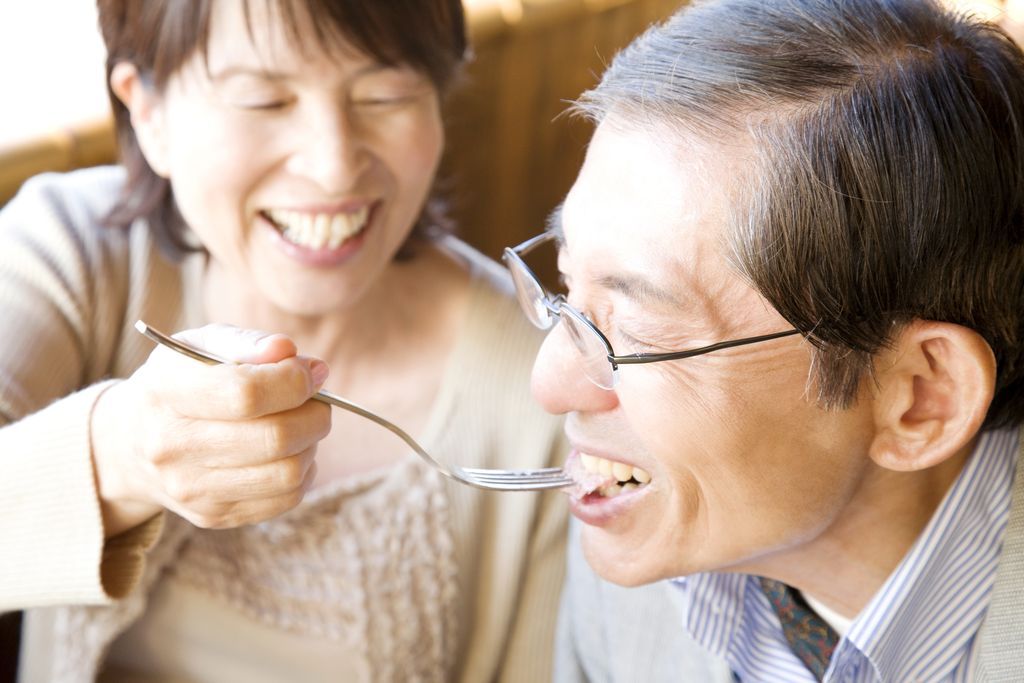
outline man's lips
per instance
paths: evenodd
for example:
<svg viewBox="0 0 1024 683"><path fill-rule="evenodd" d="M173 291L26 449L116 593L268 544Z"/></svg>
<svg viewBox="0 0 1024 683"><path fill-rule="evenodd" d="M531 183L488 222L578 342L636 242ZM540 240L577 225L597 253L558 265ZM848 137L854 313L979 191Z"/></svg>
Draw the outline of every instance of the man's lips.
<svg viewBox="0 0 1024 683"><path fill-rule="evenodd" d="M621 462L589 454L575 449L566 461L565 471L574 481L573 485L564 489L575 502L580 502L589 495L595 495L605 498L613 498L623 494L629 494L649 484L652 476L644 469Z"/></svg>
<svg viewBox="0 0 1024 683"><path fill-rule="evenodd" d="M575 502L579 502L587 495L611 483L615 479L610 475L603 475L599 473L586 470L583 466L579 452L573 450L563 468L565 472L574 482L571 486L562 489Z"/></svg>

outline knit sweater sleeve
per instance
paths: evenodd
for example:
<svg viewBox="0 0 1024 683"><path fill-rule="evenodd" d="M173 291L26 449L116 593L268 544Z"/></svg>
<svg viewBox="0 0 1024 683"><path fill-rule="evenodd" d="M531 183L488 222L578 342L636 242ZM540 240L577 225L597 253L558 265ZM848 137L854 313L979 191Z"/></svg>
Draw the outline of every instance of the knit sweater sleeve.
<svg viewBox="0 0 1024 683"><path fill-rule="evenodd" d="M52 176L32 180L0 213L0 544L4 549L0 568L0 610L55 604L107 602L128 592L140 576L144 551L155 542L162 522L160 517L105 542L91 454L89 426L92 407L107 386L128 288L128 241L125 233L99 227L100 218L119 187L120 177L112 168L64 177Z"/></svg>

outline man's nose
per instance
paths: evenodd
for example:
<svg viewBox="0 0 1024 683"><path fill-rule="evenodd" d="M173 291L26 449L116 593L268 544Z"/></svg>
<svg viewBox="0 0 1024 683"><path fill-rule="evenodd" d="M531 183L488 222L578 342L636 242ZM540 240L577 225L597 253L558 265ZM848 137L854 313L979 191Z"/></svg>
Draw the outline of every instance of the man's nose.
<svg viewBox="0 0 1024 683"><path fill-rule="evenodd" d="M563 325L559 323L546 337L539 351L532 370L531 386L534 397L546 411L553 414L601 412L613 409L619 404L616 392L599 388L584 373L582 360L570 341Z"/></svg>
<svg viewBox="0 0 1024 683"><path fill-rule="evenodd" d="M342 107L326 107L308 114L306 124L306 132L299 147L291 156L288 163L289 172L312 180L328 194L342 194L357 187L360 176L366 171L371 159L371 153L362 133L347 112Z"/></svg>

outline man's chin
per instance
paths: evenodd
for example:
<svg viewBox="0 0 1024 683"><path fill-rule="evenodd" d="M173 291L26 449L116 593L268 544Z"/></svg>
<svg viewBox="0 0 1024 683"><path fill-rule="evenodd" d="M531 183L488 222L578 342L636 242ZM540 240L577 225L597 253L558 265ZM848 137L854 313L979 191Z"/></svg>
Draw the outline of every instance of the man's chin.
<svg viewBox="0 0 1024 683"><path fill-rule="evenodd" d="M604 580L626 587L634 587L655 582L675 575L670 572L659 568L646 560L644 551L631 546L625 547L613 537L596 528L585 526L582 532L581 540L584 557L594 572Z"/></svg>

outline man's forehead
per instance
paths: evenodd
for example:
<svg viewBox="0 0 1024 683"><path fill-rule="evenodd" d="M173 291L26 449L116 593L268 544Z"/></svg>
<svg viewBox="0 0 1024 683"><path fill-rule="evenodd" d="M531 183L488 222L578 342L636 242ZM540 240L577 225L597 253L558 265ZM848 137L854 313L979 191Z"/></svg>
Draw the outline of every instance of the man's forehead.
<svg viewBox="0 0 1024 683"><path fill-rule="evenodd" d="M743 145L736 148L738 154L723 153L719 146L688 141L684 138L664 139L662 130L643 131L619 126L604 128L602 123L595 135L581 174L565 202L552 213L547 227L565 247L574 280L584 276L589 282L648 301L674 305L702 292L710 294L722 287L726 231L730 213L731 184L737 175L734 169L743 157Z"/></svg>
<svg viewBox="0 0 1024 683"><path fill-rule="evenodd" d="M677 270L674 266L680 262L687 264L710 257L722 241L728 216L724 206L694 199L704 193L700 188L646 196L626 195L615 197L615 189L593 185L584 191L578 183L564 202L553 210L547 221L547 231L553 234L558 247L587 259L600 258L635 265L646 271L659 264L672 265L665 270Z"/></svg>
<svg viewBox="0 0 1024 683"><path fill-rule="evenodd" d="M690 264L698 259L689 257L675 248L668 249L642 233L631 233L625 225L622 230L604 234L602 240L572 239L588 231L589 226L585 224L574 226L567 240L564 222L564 205L559 205L548 219L548 232L554 235L562 260L562 265L579 285L585 280L590 284L625 296L639 303L676 308L683 306L686 299L684 292L692 287L694 275Z"/></svg>

